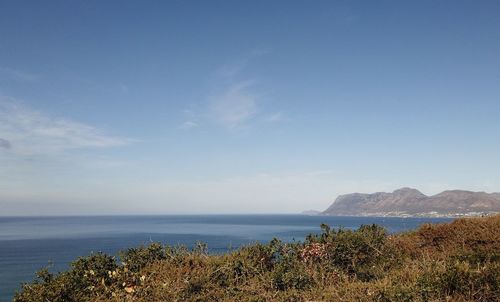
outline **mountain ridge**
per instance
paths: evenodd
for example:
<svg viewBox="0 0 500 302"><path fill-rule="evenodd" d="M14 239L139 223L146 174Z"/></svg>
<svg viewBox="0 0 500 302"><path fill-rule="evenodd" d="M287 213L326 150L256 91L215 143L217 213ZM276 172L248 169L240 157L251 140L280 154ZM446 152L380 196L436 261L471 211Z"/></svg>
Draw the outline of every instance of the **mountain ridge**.
<svg viewBox="0 0 500 302"><path fill-rule="evenodd" d="M447 190L437 194L428 196L413 188L405 187L390 192L377 192L369 194L365 193L354 193L339 195L336 199L321 215L356 216L454 216L476 216L480 215L500 212L500 193L496 193L476 192L464 190Z"/></svg>

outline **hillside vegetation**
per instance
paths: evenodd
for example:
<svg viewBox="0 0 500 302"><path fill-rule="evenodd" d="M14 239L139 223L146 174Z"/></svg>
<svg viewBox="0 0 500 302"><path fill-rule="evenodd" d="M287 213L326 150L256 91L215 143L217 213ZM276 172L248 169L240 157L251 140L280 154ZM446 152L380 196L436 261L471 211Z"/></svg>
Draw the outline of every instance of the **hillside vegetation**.
<svg viewBox="0 0 500 302"><path fill-rule="evenodd" d="M205 245L199 244L192 251L182 247L163 246L157 243L124 251L119 255L119 261L110 255L96 254L75 260L68 271L53 275L46 270L38 271L35 281L24 285L14 298L14 302L43 301L217 301L460 301L500 301L500 215L495 217L458 219L449 224L425 225L415 231L389 236L384 229L376 225L365 225L355 231L331 229L327 225L322 225L322 233L308 236L303 243L285 243L275 239L266 244L252 244L222 255L209 255Z"/></svg>

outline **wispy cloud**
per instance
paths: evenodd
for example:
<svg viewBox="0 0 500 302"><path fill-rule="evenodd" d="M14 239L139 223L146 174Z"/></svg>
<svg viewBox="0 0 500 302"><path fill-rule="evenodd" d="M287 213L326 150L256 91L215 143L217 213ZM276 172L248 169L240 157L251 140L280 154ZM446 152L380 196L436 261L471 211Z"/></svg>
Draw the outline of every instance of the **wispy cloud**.
<svg viewBox="0 0 500 302"><path fill-rule="evenodd" d="M99 129L89 125L67 119L54 117L42 112L32 109L16 100L4 97L0 97L0 143L4 149L8 149L17 154L34 154L55 153L73 149L88 148L100 148L124 145L130 142L130 140L105 134Z"/></svg>
<svg viewBox="0 0 500 302"><path fill-rule="evenodd" d="M198 110L189 109L185 109L184 108L183 113L185 117L184 122L182 122L179 126L180 129L188 130L199 126L200 114L196 111Z"/></svg>
<svg viewBox="0 0 500 302"><path fill-rule="evenodd" d="M241 125L251 120L258 113L258 95L252 91L252 81L245 81L229 85L222 93L211 96L209 104L209 112L216 122L226 127L233 128Z"/></svg>
<svg viewBox="0 0 500 302"><path fill-rule="evenodd" d="M180 128L183 129L189 129L194 128L198 126L198 123L197 123L193 121L187 120L189 121L186 121L180 125Z"/></svg>
<svg viewBox="0 0 500 302"><path fill-rule="evenodd" d="M179 128L184 129L191 129L207 123L215 124L228 129L233 129L248 125L253 121L280 122L284 116L281 112L267 113L263 105L263 94L258 91L258 81L253 78L244 75L244 71L251 59L268 53L268 51L262 50L256 50L248 54L240 59L223 65L214 72L211 79L211 91L203 102L205 104L197 106L198 110L185 110L186 118Z"/></svg>
<svg viewBox="0 0 500 302"><path fill-rule="evenodd" d="M284 116L282 112L276 112L266 117L265 120L267 122L273 123L282 121L284 120Z"/></svg>
<svg viewBox="0 0 500 302"><path fill-rule="evenodd" d="M0 76L6 77L13 80L22 81L28 81L26 82L34 81L39 79L39 75L34 74L22 71L15 69L4 67L0 67Z"/></svg>

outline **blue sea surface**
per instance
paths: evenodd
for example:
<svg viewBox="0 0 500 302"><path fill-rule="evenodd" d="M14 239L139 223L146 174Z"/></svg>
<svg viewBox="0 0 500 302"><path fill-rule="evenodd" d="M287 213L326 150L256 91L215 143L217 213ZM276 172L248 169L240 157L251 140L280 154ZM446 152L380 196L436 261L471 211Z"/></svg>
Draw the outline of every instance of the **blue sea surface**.
<svg viewBox="0 0 500 302"><path fill-rule="evenodd" d="M211 253L221 253L240 246L254 242L266 242L275 237L285 241L303 240L307 234L320 232L320 224L325 223L333 227L342 227L354 230L363 224L379 224L387 228L388 232L399 232L414 229L424 223L436 223L450 221L445 218L405 218L312 216L300 215L170 215L168 216L103 216L81 217L0 217L0 302L11 301L15 291L20 289L20 283L32 281L35 271L50 265L50 270L55 272L67 269L70 262L80 256L84 256L100 251L115 255L120 250L154 241L172 245L182 244L192 248L198 240L207 243Z"/></svg>

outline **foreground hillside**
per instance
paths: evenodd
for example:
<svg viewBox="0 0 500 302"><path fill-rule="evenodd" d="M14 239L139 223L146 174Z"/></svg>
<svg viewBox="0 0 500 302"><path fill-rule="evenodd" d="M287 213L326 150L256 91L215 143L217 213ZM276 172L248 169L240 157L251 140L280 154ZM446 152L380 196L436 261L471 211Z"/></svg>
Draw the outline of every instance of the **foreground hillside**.
<svg viewBox="0 0 500 302"><path fill-rule="evenodd" d="M275 240L267 244L253 244L223 255L208 255L205 246L200 244L193 250L189 251L181 247L165 247L158 244L131 249L121 253L119 261L109 255L97 254L75 260L70 270L54 275L45 270L38 273L36 280L23 286L21 291L14 297L15 302L34 301L266 301L500 301L500 216L485 218L458 219L449 224L425 225L416 231L388 236L384 229L376 225L364 226L355 231L345 230L333 230L324 225L322 234L310 235L303 243L285 243Z"/></svg>
<svg viewBox="0 0 500 302"><path fill-rule="evenodd" d="M415 189L411 188L402 188L390 193L384 192L379 192L371 194L353 193L338 196L329 208L321 214L328 215L367 216L418 216L453 217L465 215L466 216L479 216L484 213L500 213L500 193L495 193L475 192L460 190L451 190L442 192L432 196L427 196Z"/></svg>

